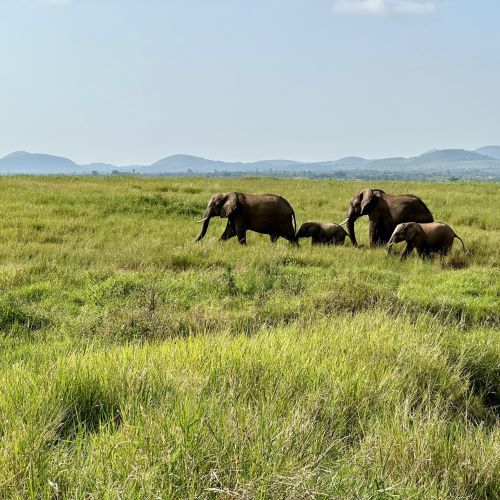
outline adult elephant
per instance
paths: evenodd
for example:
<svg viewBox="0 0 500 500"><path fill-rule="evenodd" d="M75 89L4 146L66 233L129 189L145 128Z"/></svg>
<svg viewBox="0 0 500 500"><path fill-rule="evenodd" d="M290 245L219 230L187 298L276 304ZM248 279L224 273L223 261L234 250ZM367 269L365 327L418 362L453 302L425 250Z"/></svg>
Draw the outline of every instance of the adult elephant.
<svg viewBox="0 0 500 500"><path fill-rule="evenodd" d="M214 194L210 200L201 221L203 223L200 235L195 240L200 241L205 235L211 218L215 216L228 219L227 225L220 239L226 240L236 236L240 244L246 244L246 231L249 230L270 235L272 243L281 236L291 242L296 243L296 223L294 211L289 202L280 196L270 194L256 195L234 192Z"/></svg>
<svg viewBox="0 0 500 500"><path fill-rule="evenodd" d="M417 222L426 223L435 221L429 209L421 199L411 194L397 195L388 194L381 190L367 188L357 193L351 200L346 219L342 224L346 224L349 236L353 245L358 247L354 229L354 223L359 217L369 215L369 238L371 246L386 244L389 240L396 226L401 223L408 222Z"/></svg>

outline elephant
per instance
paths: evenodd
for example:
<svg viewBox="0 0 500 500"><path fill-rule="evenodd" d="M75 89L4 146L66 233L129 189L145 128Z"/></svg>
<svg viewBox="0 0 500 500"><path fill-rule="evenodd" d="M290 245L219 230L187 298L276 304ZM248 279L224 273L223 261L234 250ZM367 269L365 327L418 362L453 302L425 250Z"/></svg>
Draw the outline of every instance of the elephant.
<svg viewBox="0 0 500 500"><path fill-rule="evenodd" d="M397 225L387 245L388 251L390 254L392 244L405 241L406 245L400 255L400 260L404 259L416 248L420 257L424 258L429 257L431 253L439 253L443 255L447 255L451 249L455 238L460 239L465 253L465 246L463 241L447 224L439 222L425 223L409 222Z"/></svg>
<svg viewBox="0 0 500 500"><path fill-rule="evenodd" d="M328 244L339 245L344 243L346 237L348 236L346 231L338 224L309 221L302 224L296 235L297 239L304 238L312 238L312 245L323 244Z"/></svg>
<svg viewBox="0 0 500 500"><path fill-rule="evenodd" d="M247 230L270 235L271 242L275 242L280 236L295 244L297 240L295 235L296 227L295 213L289 202L280 196L271 194L254 195L237 192L214 194L209 201L202 220L198 221L203 223L200 234L195 241L200 241L205 235L211 218L215 216L228 219L227 225L219 240L224 241L236 236L240 244L246 244L246 234Z"/></svg>
<svg viewBox="0 0 500 500"><path fill-rule="evenodd" d="M346 219L341 225L346 224L348 234L353 245L358 247L354 229L354 223L360 216L369 215L369 234L370 246L384 245L388 242L396 226L401 223L408 222L415 222L428 223L434 221L431 212L421 199L411 194L397 195L388 194L379 189L371 189L367 188L357 193L351 200Z"/></svg>

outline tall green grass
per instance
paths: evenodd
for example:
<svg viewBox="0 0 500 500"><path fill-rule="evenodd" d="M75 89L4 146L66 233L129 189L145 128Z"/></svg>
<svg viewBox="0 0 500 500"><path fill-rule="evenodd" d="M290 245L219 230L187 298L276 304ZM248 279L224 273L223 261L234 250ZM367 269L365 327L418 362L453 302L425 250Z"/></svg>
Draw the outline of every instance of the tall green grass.
<svg viewBox="0 0 500 500"><path fill-rule="evenodd" d="M268 238L249 232L247 246L217 241L225 221L213 220L203 243L192 243L200 228L195 223L211 194L221 191L268 192L284 195L294 206L299 224L307 220L342 221L350 197L367 182L254 179L181 179L0 177L0 497L39 498L204 498L377 497L494 498L500 495L500 283L498 270L500 219L494 207L500 202L498 184L383 183L376 186L392 193L411 192L422 197L438 220L447 221L464 240L468 251L424 262L414 257L403 262L381 250L367 248L367 221L359 221L357 231L364 248L292 246L283 241L271 246Z"/></svg>

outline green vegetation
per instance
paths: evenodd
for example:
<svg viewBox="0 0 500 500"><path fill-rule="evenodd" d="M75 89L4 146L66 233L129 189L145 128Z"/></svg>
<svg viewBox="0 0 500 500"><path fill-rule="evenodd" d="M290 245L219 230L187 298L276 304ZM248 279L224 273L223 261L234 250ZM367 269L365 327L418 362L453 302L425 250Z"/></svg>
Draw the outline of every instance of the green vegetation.
<svg viewBox="0 0 500 500"><path fill-rule="evenodd" d="M492 183L384 183L375 186L394 193L410 192L422 197L438 220L446 221L464 239L468 253L464 256L456 243L453 255L424 262L414 257L402 262L382 249L367 249L367 221L359 220L356 232L365 248L292 246L282 240L273 246L267 237L248 232L248 247L240 247L235 240L217 242L226 221L213 220L203 243L192 243L200 228L196 223L212 193L224 191L269 192L283 195L294 206L299 224L307 220L343 221L349 198L368 183L260 178L227 179L14 177L0 179L0 497L71 498L340 497L496 498L500 496L500 295L498 250L500 246L499 185Z"/></svg>

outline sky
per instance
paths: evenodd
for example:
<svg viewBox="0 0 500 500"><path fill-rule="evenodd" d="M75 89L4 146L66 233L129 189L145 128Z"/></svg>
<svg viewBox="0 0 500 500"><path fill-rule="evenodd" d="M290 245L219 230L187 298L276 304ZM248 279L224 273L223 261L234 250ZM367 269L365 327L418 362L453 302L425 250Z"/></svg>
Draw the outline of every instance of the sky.
<svg viewBox="0 0 500 500"><path fill-rule="evenodd" d="M500 0L5 0L0 0L0 157L17 150L64 155L80 163L107 162L119 165L148 164L168 155L182 153L229 161L248 161L277 158L311 161L335 159L352 154L372 158L416 155L433 148L475 148L500 142Z"/></svg>

